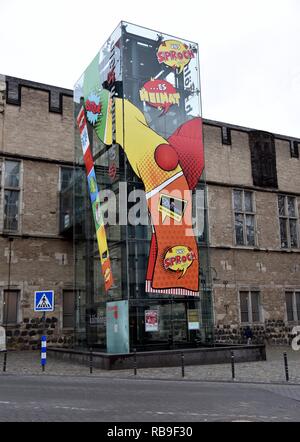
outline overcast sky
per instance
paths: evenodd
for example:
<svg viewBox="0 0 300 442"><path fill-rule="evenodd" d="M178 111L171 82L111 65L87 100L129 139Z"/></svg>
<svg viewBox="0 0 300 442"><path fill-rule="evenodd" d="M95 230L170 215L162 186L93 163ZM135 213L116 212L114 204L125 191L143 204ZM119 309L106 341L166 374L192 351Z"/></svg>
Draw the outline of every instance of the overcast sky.
<svg viewBox="0 0 300 442"><path fill-rule="evenodd" d="M204 118L216 120L273 132L300 138L300 0L153 0L148 2L140 0L0 0L0 73L72 89L74 84L85 68L120 21L124 20L199 43L203 114Z"/></svg>

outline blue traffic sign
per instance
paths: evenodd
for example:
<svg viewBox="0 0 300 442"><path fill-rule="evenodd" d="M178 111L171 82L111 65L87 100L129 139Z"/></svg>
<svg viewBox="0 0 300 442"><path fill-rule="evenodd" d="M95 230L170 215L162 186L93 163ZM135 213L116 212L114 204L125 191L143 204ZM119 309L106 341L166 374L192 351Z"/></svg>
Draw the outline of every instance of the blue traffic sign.
<svg viewBox="0 0 300 442"><path fill-rule="evenodd" d="M35 292L34 301L34 311L38 312L40 311L41 312L54 311L54 291L37 291Z"/></svg>

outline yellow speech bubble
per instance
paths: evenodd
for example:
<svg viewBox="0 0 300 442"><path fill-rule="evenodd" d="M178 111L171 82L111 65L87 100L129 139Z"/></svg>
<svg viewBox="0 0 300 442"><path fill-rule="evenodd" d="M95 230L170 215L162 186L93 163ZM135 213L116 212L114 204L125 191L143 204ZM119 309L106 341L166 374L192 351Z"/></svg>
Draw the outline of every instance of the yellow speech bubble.
<svg viewBox="0 0 300 442"><path fill-rule="evenodd" d="M164 259L164 269L176 272L181 273L178 278L179 279L183 277L188 269L192 264L195 259L196 261L196 255L191 248L183 245L178 245L180 246L175 246L169 249L166 253Z"/></svg>
<svg viewBox="0 0 300 442"><path fill-rule="evenodd" d="M180 74L183 71L184 67L188 65L193 57L195 59L195 55L192 49L191 49L185 44L177 40L164 40L159 47L157 54L157 58L159 63L163 63L170 67L178 69Z"/></svg>

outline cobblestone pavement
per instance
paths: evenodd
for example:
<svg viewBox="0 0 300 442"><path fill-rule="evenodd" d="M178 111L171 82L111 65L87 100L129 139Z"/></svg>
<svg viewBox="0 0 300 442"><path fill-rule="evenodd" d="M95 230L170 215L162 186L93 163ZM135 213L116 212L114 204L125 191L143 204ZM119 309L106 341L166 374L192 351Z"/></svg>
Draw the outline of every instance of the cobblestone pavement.
<svg viewBox="0 0 300 442"><path fill-rule="evenodd" d="M24 351L22 352L12 351L8 352L6 373L2 372L3 362L3 354L0 354L0 375L19 374L29 375L36 374L46 375L89 376L96 376L114 378L129 378L134 377L133 369L119 370L108 371L94 368L92 374L90 374L89 367L73 362L58 360L48 357L45 373L42 372L40 364L40 351ZM240 363L235 364L235 380L241 382L286 383L283 356L283 352L287 353L290 383L300 384L300 351L294 351L289 347L274 347L266 346L267 361ZM222 364L191 366L185 366L185 380L232 381L231 363ZM145 379L182 379L182 374L181 367L164 367L162 368L155 368L139 369L138 367L136 378Z"/></svg>

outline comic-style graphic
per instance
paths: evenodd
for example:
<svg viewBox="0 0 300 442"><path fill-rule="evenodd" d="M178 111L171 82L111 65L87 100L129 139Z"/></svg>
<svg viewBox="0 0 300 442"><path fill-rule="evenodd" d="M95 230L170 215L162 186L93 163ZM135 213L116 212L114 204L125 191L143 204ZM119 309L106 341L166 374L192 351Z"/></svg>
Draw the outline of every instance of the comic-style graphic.
<svg viewBox="0 0 300 442"><path fill-rule="evenodd" d="M152 79L145 84L140 91L140 99L144 102L153 107L155 107L162 111L161 115L168 112L171 106L175 104L179 105L180 95L176 90L173 85L165 80L156 80Z"/></svg>
<svg viewBox="0 0 300 442"><path fill-rule="evenodd" d="M191 59L195 57L193 50L183 43L177 40L164 40L161 44L157 52L157 58L159 63L161 64L163 63L172 68L178 69L179 73L183 72L184 67L188 65Z"/></svg>
<svg viewBox="0 0 300 442"><path fill-rule="evenodd" d="M135 72L142 71L136 77L124 78L124 82L131 85L127 95L124 91L122 67L120 36L115 43L112 38L110 45L106 47L105 55L99 54L92 62L85 73L82 87L86 117L93 128L93 132L103 144L103 151L107 152L105 167L107 178L113 183L118 174L117 152L122 148L133 171L143 184L152 231L146 276L146 292L170 295L199 296L199 263L198 242L193 233L192 216L192 192L196 187L204 168L204 159L202 133L202 120L200 116L199 92L192 81L197 70L196 49L192 45L173 39L158 40L157 46L152 48L153 62L149 59L134 66ZM96 180L93 170L93 160L88 144L88 134L85 126L80 128L84 160L86 167L103 273L107 287L113 282ZM152 46L145 44L134 46L138 52ZM124 66L128 63L134 64L134 55L130 52ZM155 75L151 72L153 64L160 69Z"/></svg>
<svg viewBox="0 0 300 442"><path fill-rule="evenodd" d="M87 123L85 115L84 108L82 107L77 117L77 122L80 133L85 165L90 196L90 198L92 205L98 245L101 263L102 272L104 279L105 290L107 291L111 288L113 281L109 256L106 236L103 218L100 206L100 201L93 159L90 146L87 128Z"/></svg>
<svg viewBox="0 0 300 442"><path fill-rule="evenodd" d="M191 191L195 188L203 169L202 118L195 118L181 125L169 139L165 139L150 128L142 112L128 100L116 98L115 103L116 133L116 141L124 150L132 168L144 185L149 213L153 231L146 280L146 292L172 293L193 296L199 295L199 267L198 246L195 238L192 234L192 196Z"/></svg>

